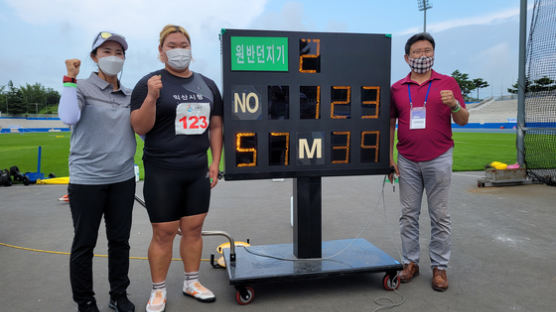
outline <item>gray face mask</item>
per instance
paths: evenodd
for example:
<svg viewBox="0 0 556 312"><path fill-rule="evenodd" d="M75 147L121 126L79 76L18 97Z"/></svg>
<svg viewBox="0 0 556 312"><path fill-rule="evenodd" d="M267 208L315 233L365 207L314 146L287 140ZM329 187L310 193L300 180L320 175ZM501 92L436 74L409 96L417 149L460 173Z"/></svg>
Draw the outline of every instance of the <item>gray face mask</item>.
<svg viewBox="0 0 556 312"><path fill-rule="evenodd" d="M109 76L114 76L118 74L122 69L123 68L124 60L121 58L117 56L106 56L108 57L103 57L98 59L98 66L101 71L105 74Z"/></svg>
<svg viewBox="0 0 556 312"><path fill-rule="evenodd" d="M175 48L177 49L172 49L165 52L168 60L168 65L172 68L178 70L183 70L189 67L191 59L191 49Z"/></svg>

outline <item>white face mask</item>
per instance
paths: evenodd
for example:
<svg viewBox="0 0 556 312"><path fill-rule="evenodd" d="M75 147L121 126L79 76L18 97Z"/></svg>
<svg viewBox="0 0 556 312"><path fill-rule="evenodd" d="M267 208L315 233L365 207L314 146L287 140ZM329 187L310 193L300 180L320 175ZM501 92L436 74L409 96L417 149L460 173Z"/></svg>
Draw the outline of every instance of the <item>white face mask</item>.
<svg viewBox="0 0 556 312"><path fill-rule="evenodd" d="M117 56L107 56L98 59L98 66L101 71L105 74L109 76L114 76L118 74L122 69L123 68L124 60L121 58Z"/></svg>
<svg viewBox="0 0 556 312"><path fill-rule="evenodd" d="M172 68L178 70L183 70L189 67L191 59L191 49L175 48L177 49L172 49L165 52L168 60L168 65Z"/></svg>

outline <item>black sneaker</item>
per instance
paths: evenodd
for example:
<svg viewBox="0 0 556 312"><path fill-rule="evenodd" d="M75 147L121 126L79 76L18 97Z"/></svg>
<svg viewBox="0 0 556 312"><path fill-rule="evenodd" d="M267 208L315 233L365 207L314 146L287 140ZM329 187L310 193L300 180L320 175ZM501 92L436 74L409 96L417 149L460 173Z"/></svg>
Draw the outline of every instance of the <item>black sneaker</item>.
<svg viewBox="0 0 556 312"><path fill-rule="evenodd" d="M95 301L90 301L85 304L80 306L79 305L78 311L81 312L99 312L99 310L97 306Z"/></svg>
<svg viewBox="0 0 556 312"><path fill-rule="evenodd" d="M117 312L134 312L135 310L135 306L127 297L127 295L123 294L125 295L120 296L117 298L111 298L109 303L109 307Z"/></svg>

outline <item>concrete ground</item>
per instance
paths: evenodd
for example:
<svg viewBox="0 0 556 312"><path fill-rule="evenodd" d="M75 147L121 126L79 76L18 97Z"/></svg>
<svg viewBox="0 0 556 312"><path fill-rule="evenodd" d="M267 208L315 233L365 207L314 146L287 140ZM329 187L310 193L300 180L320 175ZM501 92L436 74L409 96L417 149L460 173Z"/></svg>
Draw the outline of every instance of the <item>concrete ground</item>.
<svg viewBox="0 0 556 312"><path fill-rule="evenodd" d="M167 311L373 311L380 306L374 301L386 296L395 302L406 301L390 311L554 311L556 307L556 188L542 185L476 188L476 181L483 173L472 172L453 174L450 208L453 221L453 248L451 265L448 272L450 287L445 293L434 292L430 287L431 275L428 248L430 225L425 202L421 219L422 245L421 275L409 284L402 284L397 293L385 291L382 287L382 274L362 274L323 279L253 285L256 293L254 303L240 307L235 301L235 289L230 285L225 271L212 268L208 262L201 263L201 279L217 296L217 302L204 304L181 295L183 268L179 261L172 262L167 280L169 293ZM400 248L398 224L399 207L397 188L394 194L389 183L384 189L384 205L380 204L383 176L323 178L323 240L351 238L361 236L399 260ZM222 230L228 232L237 240L251 239L253 245L292 242L289 201L292 188L292 181L287 179L281 183L269 180L221 182L213 192L211 207L205 226L205 230ZM65 185L16 185L11 187L0 187L0 243L36 249L67 252L70 248L73 233L68 204L56 200L67 191ZM68 256L15 249L0 245L0 306L2 311L75 311L69 285ZM139 311L143 311L150 292L151 285L148 264L146 260L131 260L129 296ZM144 256L152 233L145 209L136 204L131 235L131 256ZM111 311L108 306L107 258L95 257L94 268L96 297L101 311ZM225 239L206 236L203 256L206 260ZM105 226L101 226L96 254L106 254ZM142 194L142 184L138 184L138 194Z"/></svg>

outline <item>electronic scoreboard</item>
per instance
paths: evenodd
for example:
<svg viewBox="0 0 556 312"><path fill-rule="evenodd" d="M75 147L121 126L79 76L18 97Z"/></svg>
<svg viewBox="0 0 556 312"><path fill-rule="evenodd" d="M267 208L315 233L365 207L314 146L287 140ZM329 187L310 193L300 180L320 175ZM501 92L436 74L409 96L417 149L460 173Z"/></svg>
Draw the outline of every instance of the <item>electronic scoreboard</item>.
<svg viewBox="0 0 556 312"><path fill-rule="evenodd" d="M389 173L390 67L391 39L389 35L368 34L322 33L224 29L221 36L223 72L225 179L232 180L293 177L293 243L255 246L236 249L237 255L232 256L228 249L224 249L224 255L231 262L226 267L230 283L238 289L236 297L246 301L252 300L253 289L245 285L258 281L325 276L340 274L385 271L384 284L387 289L395 289L399 283L397 272L403 268L401 263L362 238L327 241L322 241L322 176L378 174Z"/></svg>
<svg viewBox="0 0 556 312"><path fill-rule="evenodd" d="M390 69L391 35L268 31L223 29L221 38L223 62L223 76L225 173L226 180L375 174L389 173Z"/></svg>

